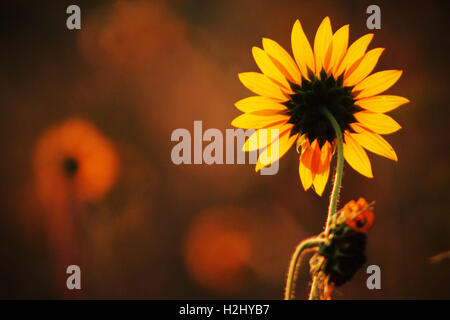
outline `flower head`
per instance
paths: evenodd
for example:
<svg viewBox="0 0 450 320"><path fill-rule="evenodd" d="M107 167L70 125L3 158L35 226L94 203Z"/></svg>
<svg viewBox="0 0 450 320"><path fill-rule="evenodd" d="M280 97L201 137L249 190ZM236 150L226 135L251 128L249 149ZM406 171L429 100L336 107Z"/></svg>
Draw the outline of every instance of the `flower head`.
<svg viewBox="0 0 450 320"><path fill-rule="evenodd" d="M56 199L65 197L68 191L79 201L92 201L99 200L114 186L118 176L119 166L119 161L115 145L97 129L94 125L87 121L79 118L71 118L65 122L50 128L44 132L37 142L34 154L34 168L37 186L40 196L45 203L53 203Z"/></svg>
<svg viewBox="0 0 450 320"><path fill-rule="evenodd" d="M257 129L242 148L246 151L254 150L250 142L257 142L257 149L266 149L261 153L256 166L257 171L282 157L295 142L300 153L299 174L305 191L312 186L318 195L322 194L329 177L330 164L336 143L336 133L325 113L330 113L336 120L344 136L344 156L349 165L366 177L373 177L370 161L364 148L372 152L396 161L397 156L393 148L381 135L393 133L402 127L386 113L410 101L404 97L380 94L391 87L400 78L402 70L387 70L371 74L377 63L384 49L379 47L365 52L374 34L364 35L348 47L349 26L345 25L333 34L328 16L319 26L314 41L313 50L298 19L294 25L291 38L293 57L276 42L266 38L262 39L263 49L254 46L252 50L255 61L262 73L248 72L239 74L240 81L256 95L239 101L234 105L244 113L233 120L232 125L245 129ZM278 129L279 134L274 138L270 135L262 135L262 129ZM278 152L271 156L273 148L277 148Z"/></svg>
<svg viewBox="0 0 450 320"><path fill-rule="evenodd" d="M350 227L354 231L365 233L372 227L374 218L374 214L370 207L370 206L364 198L359 198L356 202L352 200L345 205L342 209L343 215L344 220L348 227Z"/></svg>
<svg viewBox="0 0 450 320"><path fill-rule="evenodd" d="M352 200L345 205L341 210L337 212L334 220L330 228L330 232L327 237L327 241L323 243L311 263L312 271L315 273L323 272L329 281L334 285L339 286L351 279L356 272L366 261L365 251L367 240L367 232L372 226L374 218L373 208L367 202L364 198L360 198L356 201Z"/></svg>

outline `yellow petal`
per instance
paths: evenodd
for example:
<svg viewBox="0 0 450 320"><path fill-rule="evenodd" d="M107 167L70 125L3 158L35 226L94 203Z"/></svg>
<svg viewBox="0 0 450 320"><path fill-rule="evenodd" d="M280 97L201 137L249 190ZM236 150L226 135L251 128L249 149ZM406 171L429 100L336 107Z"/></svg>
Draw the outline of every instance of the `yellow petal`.
<svg viewBox="0 0 450 320"><path fill-rule="evenodd" d="M314 60L314 56L309 42L304 32L299 20L296 20L291 35L291 42L293 54L296 62L298 66L303 77L309 80L308 73L308 68L313 72L315 67Z"/></svg>
<svg viewBox="0 0 450 320"><path fill-rule="evenodd" d="M276 42L272 40L267 38L263 38L263 47L267 54L274 60L280 64L282 68L279 68L280 70L286 77L290 81L294 83L301 84L301 75L297 65L293 59L287 51Z"/></svg>
<svg viewBox="0 0 450 320"><path fill-rule="evenodd" d="M286 101L287 99L286 95L282 92L281 88L272 81L266 76L262 74L254 72L239 73L239 78L243 85L258 95L259 95L275 99L279 101Z"/></svg>
<svg viewBox="0 0 450 320"><path fill-rule="evenodd" d="M299 166L299 173L301 182L304 189L306 190L310 188L313 182L311 169L310 170L313 153L313 149L312 148L308 146L302 150L302 153L300 157Z"/></svg>
<svg viewBox="0 0 450 320"><path fill-rule="evenodd" d="M350 123L350 126L355 132L360 133L363 131L367 131L370 130L366 128L359 123L355 122L354 123Z"/></svg>
<svg viewBox="0 0 450 320"><path fill-rule="evenodd" d="M265 148L266 146L272 142L272 129L261 129L257 130L247 139L242 148L242 151L244 151L248 152L257 150Z"/></svg>
<svg viewBox="0 0 450 320"><path fill-rule="evenodd" d="M345 54L347 49L349 36L349 25L345 25L338 30L332 37L331 48L332 52L328 68L326 71L329 72L334 73Z"/></svg>
<svg viewBox="0 0 450 320"><path fill-rule="evenodd" d="M280 159L287 152L297 139L298 134L290 136L290 129L280 133L279 138L270 144L260 155L256 164L255 171L259 171L262 168L268 166L274 162Z"/></svg>
<svg viewBox="0 0 450 320"><path fill-rule="evenodd" d="M345 73L344 78L344 86L354 86L360 82L365 78L372 72L376 65L382 53L386 49L382 48L376 48L366 53L366 54L357 67L353 71L349 71Z"/></svg>
<svg viewBox="0 0 450 320"><path fill-rule="evenodd" d="M380 95L358 100L354 103L357 105L366 110L374 112L383 113L388 112L395 109L404 104L409 102L408 99L400 96L390 95Z"/></svg>
<svg viewBox="0 0 450 320"><path fill-rule="evenodd" d="M370 160L369 159L366 152L356 140L352 138L350 134L347 132L344 134L345 140L343 151L345 159L351 167L361 174L367 177L371 178L373 177Z"/></svg>
<svg viewBox="0 0 450 320"><path fill-rule="evenodd" d="M287 125L287 121L286 120L282 120L282 121L277 122L270 125L263 127L265 128L276 129L280 129L284 126Z"/></svg>
<svg viewBox="0 0 450 320"><path fill-rule="evenodd" d="M384 114L379 113L375 113L368 111L362 111L354 114L355 119L362 125L366 128L370 129L376 133L383 134L389 134L398 131L402 127L395 120L388 116Z"/></svg>
<svg viewBox="0 0 450 320"><path fill-rule="evenodd" d="M321 23L316 33L314 43L315 65L315 72L318 77L321 70L324 65L326 55L331 42L332 36L332 30L330 21L329 17L325 17Z"/></svg>
<svg viewBox="0 0 450 320"><path fill-rule="evenodd" d="M317 173L321 173L327 169L328 166L329 168L329 163L331 160L332 155L332 151L331 144L327 141L326 141L320 150L321 155L320 162L319 166L317 170Z"/></svg>
<svg viewBox="0 0 450 320"><path fill-rule="evenodd" d="M331 155L331 146L328 141L322 146L321 153L320 164L316 173L314 179L313 183L315 192L320 196L322 195L328 180L330 168Z"/></svg>
<svg viewBox="0 0 450 320"><path fill-rule="evenodd" d="M281 72L275 65L271 59L264 50L257 47L252 47L252 53L256 63L261 71L268 77L282 86L287 92L292 93L290 86L284 75Z"/></svg>
<svg viewBox="0 0 450 320"><path fill-rule="evenodd" d="M312 177L314 181L315 176L319 169L320 165L321 156L321 152L319 144L317 139L316 139L312 142L311 147L313 151L313 154L311 162L311 166L310 169L312 173Z"/></svg>
<svg viewBox="0 0 450 320"><path fill-rule="evenodd" d="M368 150L374 153L392 160L398 161L398 159L394 149L385 139L378 134L367 131L363 131L355 134L351 134L354 139L363 147Z"/></svg>
<svg viewBox="0 0 450 320"><path fill-rule="evenodd" d="M316 174L315 178L313 183L315 192L320 196L322 196L323 192L328 181L330 168L330 164L328 162L328 166L327 169L323 172L319 174Z"/></svg>
<svg viewBox="0 0 450 320"><path fill-rule="evenodd" d="M277 102L272 99L266 97L260 96L253 96L241 100L235 103L236 108L241 111L249 113L250 112L255 112L263 110L267 110L282 111L288 108L282 104Z"/></svg>
<svg viewBox="0 0 450 320"><path fill-rule="evenodd" d="M294 124L286 123L282 127L278 129L270 128L264 129L260 129L253 133L246 141L241 150L249 152L265 148L276 139L278 139L279 135L287 130L291 130Z"/></svg>
<svg viewBox="0 0 450 320"><path fill-rule="evenodd" d="M286 122L289 118L289 116L279 114L267 116L260 115L256 115L251 113L244 113L236 118L232 121L232 125L238 128L249 129L259 129L268 127L280 122Z"/></svg>
<svg viewBox="0 0 450 320"><path fill-rule="evenodd" d="M347 70L357 61L364 56L367 48L373 37L373 34L366 34L354 42L348 49L342 62L338 67L336 72L334 72L335 78L339 77L343 72Z"/></svg>
<svg viewBox="0 0 450 320"><path fill-rule="evenodd" d="M398 81L402 74L402 70L388 70L375 73L366 78L353 88L352 92L357 93L355 92L361 91L356 95L355 99L360 99L369 97L374 96L378 94L383 92L388 89Z"/></svg>

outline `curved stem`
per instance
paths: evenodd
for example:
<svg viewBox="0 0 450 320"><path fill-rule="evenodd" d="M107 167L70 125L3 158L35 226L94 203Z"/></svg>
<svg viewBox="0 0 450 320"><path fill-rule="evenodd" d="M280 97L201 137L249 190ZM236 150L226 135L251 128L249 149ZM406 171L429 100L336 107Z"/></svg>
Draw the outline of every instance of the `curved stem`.
<svg viewBox="0 0 450 320"><path fill-rule="evenodd" d="M328 118L334 129L336 134L337 142L337 160L336 171L333 186L332 192L330 198L330 202L328 210L327 220L325 228L325 236L328 236L329 231L333 215L336 213L338 199L342 180L344 159L343 154L343 137L342 132L339 125L333 115L325 108L323 110L324 115ZM320 298L319 289L319 280L317 275L313 277L313 279L309 299L312 300L316 300Z"/></svg>
<svg viewBox="0 0 450 320"><path fill-rule="evenodd" d="M317 247L324 242L324 239L316 238L318 237L314 237L305 240L300 243L297 247L291 259L288 274L285 291L284 299L287 300L293 299L295 294L294 289L295 291L295 283L297 276L297 272L299 268L301 260L302 253L304 253L306 249L309 249Z"/></svg>
<svg viewBox="0 0 450 320"><path fill-rule="evenodd" d="M323 111L325 116L328 118L334 129L336 134L337 140L337 161L336 170L332 192L330 198L330 203L328 211L327 223L326 224L325 233L327 234L329 230L332 215L336 212L343 172L344 157L343 156L343 137L342 132L339 125L333 115L325 108Z"/></svg>
<svg viewBox="0 0 450 320"><path fill-rule="evenodd" d="M316 275L313 279L313 280L309 297L309 300L319 300L319 279Z"/></svg>

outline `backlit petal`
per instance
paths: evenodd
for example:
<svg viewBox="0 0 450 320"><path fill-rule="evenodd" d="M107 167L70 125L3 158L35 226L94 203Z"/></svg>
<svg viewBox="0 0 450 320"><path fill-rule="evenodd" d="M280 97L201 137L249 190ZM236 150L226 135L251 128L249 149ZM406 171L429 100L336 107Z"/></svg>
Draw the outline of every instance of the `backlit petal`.
<svg viewBox="0 0 450 320"><path fill-rule="evenodd" d="M259 171L262 168L270 165L274 162L278 160L286 154L286 153L291 147L295 142L299 135L297 134L290 136L290 129L283 132L280 132L279 139L277 139L268 146L260 155L256 164L255 171Z"/></svg>
<svg viewBox="0 0 450 320"><path fill-rule="evenodd" d="M351 167L361 174L367 177L372 178L373 176L370 161L365 151L354 138L353 139L347 131L344 136L345 140L343 151L345 159Z"/></svg>
<svg viewBox="0 0 450 320"><path fill-rule="evenodd" d="M359 123L365 127L377 133L382 134L389 134L398 131L402 127L395 120L388 116L384 114L379 113L375 113L368 111L362 111L354 114L354 116Z"/></svg>
<svg viewBox="0 0 450 320"><path fill-rule="evenodd" d="M262 74L254 72L239 73L239 78L245 87L257 94L263 96L276 99L279 101L286 101L287 99L286 95L282 92L281 88L272 81L266 76Z"/></svg>
<svg viewBox="0 0 450 320"><path fill-rule="evenodd" d="M372 50L368 51L357 67L352 71L350 70L345 73L344 78L344 86L349 86L347 87L353 86L359 83L371 73L375 67L382 53L386 49L382 48L377 48Z"/></svg>
<svg viewBox="0 0 450 320"><path fill-rule="evenodd" d="M250 136L246 141L241 150L248 152L265 148L276 139L283 133L288 130L290 131L292 129L293 125L289 123L285 123L281 128L277 129L271 128L263 129L259 129Z"/></svg>
<svg viewBox="0 0 450 320"><path fill-rule="evenodd" d="M398 161L398 159L394 149L385 139L378 134L367 131L363 131L359 133L352 134L352 136L361 146L370 151L374 153L392 160Z"/></svg>
<svg viewBox="0 0 450 320"><path fill-rule="evenodd" d="M282 104L277 102L272 99L266 97L260 96L253 96L241 100L235 103L235 107L244 112L255 112L263 110L267 110L282 111L288 108Z"/></svg>
<svg viewBox="0 0 450 320"><path fill-rule="evenodd" d="M306 148L302 150L302 153L300 157L299 166L299 173L301 182L304 189L306 190L310 188L313 182L311 169L310 171L312 157L313 153L313 149L310 147L306 147Z"/></svg>
<svg viewBox="0 0 450 320"><path fill-rule="evenodd" d="M276 42L272 40L267 38L263 38L263 47L267 54L274 60L280 64L282 68L279 68L282 73L293 83L301 84L301 75L297 65L293 59L287 51Z"/></svg>
<svg viewBox="0 0 450 320"><path fill-rule="evenodd" d="M323 192L328 181L330 169L330 163L328 163L328 165L327 169L323 172L319 174L316 174L315 178L313 183L315 192L320 196L322 196Z"/></svg>
<svg viewBox="0 0 450 320"><path fill-rule="evenodd" d="M317 173L320 166L321 154L321 150L317 139L312 142L311 147L313 151L313 155L312 157L310 171L311 169L313 180L314 180L316 173Z"/></svg>
<svg viewBox="0 0 450 320"><path fill-rule="evenodd" d="M321 23L316 33L314 44L315 71L316 75L319 76L321 70L324 65L326 55L329 47L331 43L332 35L332 30L330 21L329 17L325 17Z"/></svg>
<svg viewBox="0 0 450 320"><path fill-rule="evenodd" d="M268 77L281 85L287 92L292 93L288 82L285 77L281 72L275 65L274 63L264 50L257 47L252 47L252 53L256 63L261 71Z"/></svg>
<svg viewBox="0 0 450 320"><path fill-rule="evenodd" d="M330 71L332 74L336 70L344 56L346 52L348 44L349 34L349 25L345 25L338 30L332 37L331 48L332 51L330 61L328 67L326 71Z"/></svg>
<svg viewBox="0 0 450 320"><path fill-rule="evenodd" d="M353 88L352 92L356 92L361 91L356 95L355 99L360 99L369 97L374 96L378 94L383 92L388 89L398 81L402 74L402 70L388 70L375 73L366 78Z"/></svg>
<svg viewBox="0 0 450 320"><path fill-rule="evenodd" d="M360 124L361 123L353 122L355 123L350 123L350 127L357 133L359 133L363 131L371 131Z"/></svg>
<svg viewBox="0 0 450 320"><path fill-rule="evenodd" d="M339 77L342 73L348 69L357 61L364 56L367 48L373 37L373 34L366 34L354 42L348 49L342 62L338 68L336 72L334 72L335 78Z"/></svg>
<svg viewBox="0 0 450 320"><path fill-rule="evenodd" d="M291 42L293 54L296 62L298 66L303 77L308 79L308 68L313 72L315 67L314 60L314 56L309 42L304 32L299 20L296 20L291 35Z"/></svg>
<svg viewBox="0 0 450 320"><path fill-rule="evenodd" d="M313 184L315 192L320 196L322 195L328 180L330 168L331 156L331 146L328 141L322 146L321 153L320 163L314 178Z"/></svg>
<svg viewBox="0 0 450 320"><path fill-rule="evenodd" d="M357 105L366 110L374 112L383 113L388 112L395 109L404 104L409 102L408 99L400 96L390 95L380 95L358 100L354 103Z"/></svg>
<svg viewBox="0 0 450 320"><path fill-rule="evenodd" d="M246 129L259 129L268 127L280 122L286 122L289 118L289 116L279 114L267 116L257 115L250 113L245 113L232 120L232 124L234 127Z"/></svg>
<svg viewBox="0 0 450 320"><path fill-rule="evenodd" d="M321 154L320 163L318 169L317 168L317 173L321 173L326 170L329 165L329 163L331 160L332 155L332 151L331 144L327 141L326 141L320 150Z"/></svg>

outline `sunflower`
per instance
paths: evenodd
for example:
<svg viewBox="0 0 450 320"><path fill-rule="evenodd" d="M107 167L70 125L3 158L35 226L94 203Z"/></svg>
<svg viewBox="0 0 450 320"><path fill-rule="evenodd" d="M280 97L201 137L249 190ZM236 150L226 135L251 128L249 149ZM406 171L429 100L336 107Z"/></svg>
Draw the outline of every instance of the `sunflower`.
<svg viewBox="0 0 450 320"><path fill-rule="evenodd" d="M365 149L397 162L397 156L393 148L381 135L398 131L401 127L396 121L384 113L392 110L408 102L406 98L394 95L379 95L396 83L402 74L402 70L386 70L371 74L385 48L366 49L373 38L373 34L365 34L348 47L349 35L349 25L345 25L333 34L329 17L325 17L320 25L315 37L313 50L298 19L294 24L291 36L293 57L275 41L263 37L263 49L254 46L252 51L255 61L262 73L252 72L239 73L239 78L242 84L257 95L236 102L235 106L244 113L233 120L232 125L239 128L256 130L243 145L243 151L261 150L256 167L256 172L282 157L295 143L300 154L299 171L301 182L305 190L313 187L318 196L322 194L328 180L332 156L336 148L337 140L336 132L326 114L332 114L344 136L343 153L348 164L359 173L369 178L373 177L371 164ZM277 129L279 133L275 136L262 133L267 129Z"/></svg>

